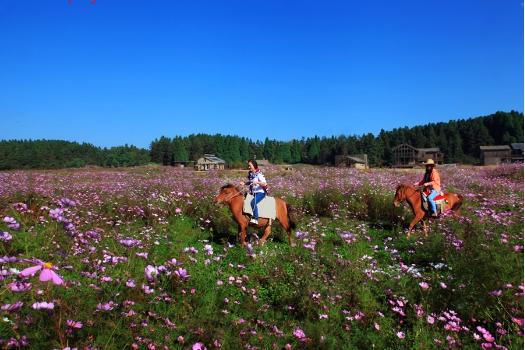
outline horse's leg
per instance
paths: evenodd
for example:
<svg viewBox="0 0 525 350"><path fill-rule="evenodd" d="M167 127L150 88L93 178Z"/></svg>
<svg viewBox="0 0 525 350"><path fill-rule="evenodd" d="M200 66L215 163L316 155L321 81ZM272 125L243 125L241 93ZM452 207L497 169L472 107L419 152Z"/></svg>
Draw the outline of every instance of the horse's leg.
<svg viewBox="0 0 525 350"><path fill-rule="evenodd" d="M285 230L288 234L288 238L290 246L292 245L292 229L291 224L288 217L288 212L287 207L285 202L281 199L276 198L276 211L277 219L281 225Z"/></svg>
<svg viewBox="0 0 525 350"><path fill-rule="evenodd" d="M247 229L247 225L239 224L239 231L240 241L242 246L246 246L246 241Z"/></svg>
<svg viewBox="0 0 525 350"><path fill-rule="evenodd" d="M261 239L260 238L260 243L261 245L265 243L267 239L271 232L271 225L268 223L265 227L263 235Z"/></svg>
<svg viewBox="0 0 525 350"><path fill-rule="evenodd" d="M423 219L423 225L424 233L425 237L428 237L428 231L427 220Z"/></svg>
<svg viewBox="0 0 525 350"><path fill-rule="evenodd" d="M409 229L407 234L407 238L411 238L410 237L411 232L416 224L423 219L425 214L424 213L422 214L417 214L411 222L409 226Z"/></svg>

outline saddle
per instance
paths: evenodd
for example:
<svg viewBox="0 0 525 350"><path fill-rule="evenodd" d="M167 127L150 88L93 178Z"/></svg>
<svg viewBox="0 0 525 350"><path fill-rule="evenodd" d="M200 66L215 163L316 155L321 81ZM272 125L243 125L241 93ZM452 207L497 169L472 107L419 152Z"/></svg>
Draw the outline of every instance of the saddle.
<svg viewBox="0 0 525 350"><path fill-rule="evenodd" d="M274 197L268 196L264 196L266 197L257 204L258 210L259 218L266 218L270 219L275 220L276 216L276 202ZM247 194L244 200L243 213L252 216L253 214L251 203L254 197L250 194Z"/></svg>
<svg viewBox="0 0 525 350"><path fill-rule="evenodd" d="M436 203L437 214L439 215L443 213L445 210L445 205L449 203L447 202L443 192L441 192L434 198L434 202ZM424 210L428 213L430 211L430 207L428 201L427 194L423 191L421 191L422 202L422 206Z"/></svg>

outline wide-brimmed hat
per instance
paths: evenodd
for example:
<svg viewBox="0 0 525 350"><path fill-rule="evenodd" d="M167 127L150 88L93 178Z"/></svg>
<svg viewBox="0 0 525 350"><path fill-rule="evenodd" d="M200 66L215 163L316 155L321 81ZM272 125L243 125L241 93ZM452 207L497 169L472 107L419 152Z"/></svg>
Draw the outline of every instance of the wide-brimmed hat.
<svg viewBox="0 0 525 350"><path fill-rule="evenodd" d="M422 164L426 166L429 165L434 166L436 165L433 159L426 159L428 160L424 163Z"/></svg>

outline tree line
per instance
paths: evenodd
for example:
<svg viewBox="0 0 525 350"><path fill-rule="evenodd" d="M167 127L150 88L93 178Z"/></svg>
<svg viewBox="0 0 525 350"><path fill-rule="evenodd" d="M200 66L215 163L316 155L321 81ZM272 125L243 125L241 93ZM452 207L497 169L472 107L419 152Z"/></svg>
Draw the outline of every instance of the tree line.
<svg viewBox="0 0 525 350"><path fill-rule="evenodd" d="M370 133L358 136L354 135L346 135L327 137L313 137L283 141L269 139L253 141L244 137L225 135L193 134L185 137L177 136L172 138L163 136L151 142L149 150L128 145L109 148L100 148L91 144L54 140L18 140L0 141L0 169L81 167L87 165L94 165L110 167L143 165L151 162L166 165L174 165L179 162L195 161L206 153L214 154L225 160L230 167L242 166L248 158L267 159L273 163L284 163L333 164L336 155L367 154L371 166L389 166L393 159L392 149L398 145L405 143L417 148L439 147L447 163L467 163L476 164L479 160L479 146L484 145L508 144L523 141L524 116L522 112L498 112L487 116L427 124L422 126L398 128L390 131L381 130L377 136Z"/></svg>
<svg viewBox="0 0 525 350"><path fill-rule="evenodd" d="M149 150L139 148L127 145L108 148L100 148L88 143L81 143L59 140L4 140L0 142L0 170L15 169L52 169L74 167L83 167L87 165L92 165L108 167L131 166L143 165L150 162L150 157Z"/></svg>
<svg viewBox="0 0 525 350"><path fill-rule="evenodd" d="M215 154L231 165L243 162L252 157L268 159L273 163L284 163L333 164L336 155L367 154L371 166L390 166L393 160L392 148L405 143L417 148L439 147L444 154L445 162L476 164L479 160L479 146L484 145L508 144L516 142L523 142L523 132L524 124L523 113L512 111L510 112L500 112L487 116L462 120L427 124L422 126L398 128L391 131L381 130L377 137L370 133L359 136L344 136L320 137L316 136L299 140L279 141L266 138L264 142L233 136L199 134L172 138L164 137L154 140L151 144L151 160L156 163L168 165L183 161L196 160L205 153Z"/></svg>

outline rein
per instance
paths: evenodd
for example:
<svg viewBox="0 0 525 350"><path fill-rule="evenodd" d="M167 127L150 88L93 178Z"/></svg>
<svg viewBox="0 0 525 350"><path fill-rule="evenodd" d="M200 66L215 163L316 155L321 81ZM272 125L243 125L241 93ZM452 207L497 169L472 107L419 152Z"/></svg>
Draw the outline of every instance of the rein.
<svg viewBox="0 0 525 350"><path fill-rule="evenodd" d="M420 193L417 192L420 192L416 189L414 189L414 191L411 195L405 196L406 199L404 200L407 200L414 196L415 195ZM405 195L407 190L407 189L411 189L410 187L406 187L404 193L405 191Z"/></svg>
<svg viewBox="0 0 525 350"><path fill-rule="evenodd" d="M243 195L242 192L238 191L238 192L232 195L231 195L222 201L227 202L228 202L232 199L236 197L236 196Z"/></svg>

